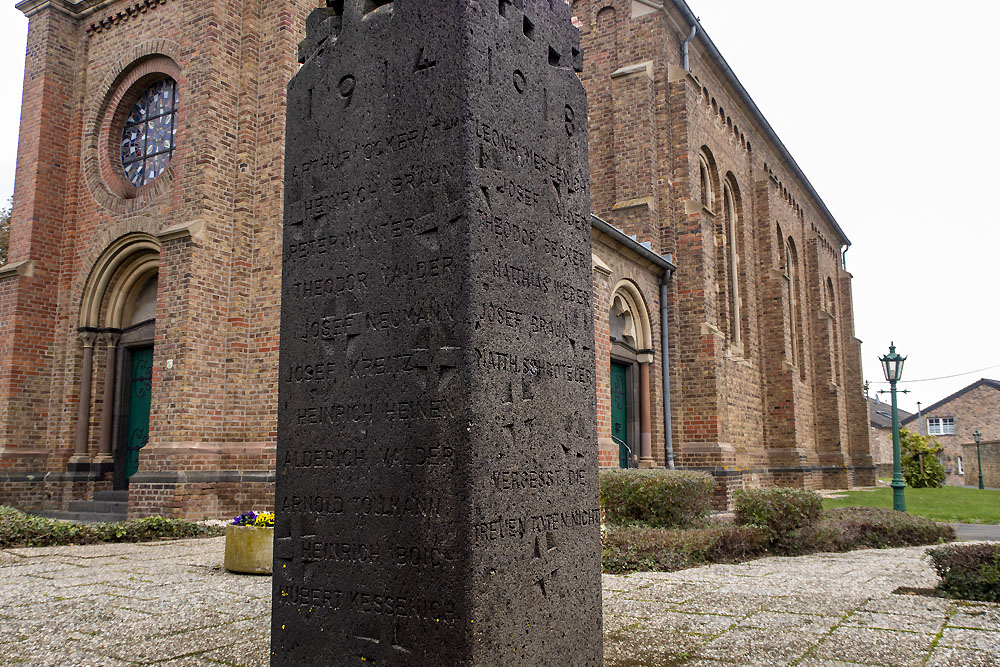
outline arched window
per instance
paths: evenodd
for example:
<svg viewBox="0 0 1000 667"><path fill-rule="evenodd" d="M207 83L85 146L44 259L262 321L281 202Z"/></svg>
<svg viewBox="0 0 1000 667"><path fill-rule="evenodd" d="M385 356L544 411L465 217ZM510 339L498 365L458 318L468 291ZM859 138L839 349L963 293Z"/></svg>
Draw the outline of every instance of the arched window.
<svg viewBox="0 0 1000 667"><path fill-rule="evenodd" d="M793 240L790 236L785 240L786 270L786 275L789 285L789 325L791 341L791 359L793 364L798 366L801 378L805 379L805 364L802 355L800 282L797 250Z"/></svg>
<svg viewBox="0 0 1000 667"><path fill-rule="evenodd" d="M778 255L778 267L783 271L787 271L787 255L786 253L787 245L784 240L784 238L780 224L776 224L777 249Z"/></svg>
<svg viewBox="0 0 1000 667"><path fill-rule="evenodd" d="M155 318L156 312L158 289L158 274L154 273L142 286L135 290L126 303L125 314L122 320L122 324L124 328L140 324Z"/></svg>
<svg viewBox="0 0 1000 667"><path fill-rule="evenodd" d="M736 183L730 174L723 186L723 191L725 262L725 268L728 273L728 288L727 292L728 310L728 334L731 341L737 347L742 347L742 308L741 283L739 274L741 258L740 229L740 218L734 193Z"/></svg>
<svg viewBox="0 0 1000 667"><path fill-rule="evenodd" d="M825 292L826 309L831 317L831 321L830 325L831 331L830 339L831 345L831 357L830 361L831 367L831 376L834 383L840 384L840 352L839 329L837 315L836 297L831 277L826 279Z"/></svg>
<svg viewBox="0 0 1000 667"><path fill-rule="evenodd" d="M637 350L652 350L653 344L651 324L647 305L642 293L634 283L628 280L622 280L615 286L609 310L609 332L613 342L619 342Z"/></svg>
<svg viewBox="0 0 1000 667"><path fill-rule="evenodd" d="M836 318L836 299L832 281L832 278L827 278L824 291L824 306L827 312Z"/></svg>
<svg viewBox="0 0 1000 667"><path fill-rule="evenodd" d="M794 287L796 278L794 268L794 261L792 257L791 243L791 239L789 238L784 240L784 244L783 253L785 278L788 285L789 320L790 342L790 360L793 365L797 364L798 360L796 340L797 340L797 331L795 319L796 300Z"/></svg>
<svg viewBox="0 0 1000 667"><path fill-rule="evenodd" d="M703 152L699 154L699 194L702 205L709 210L713 210L713 196L711 172L710 163L708 157Z"/></svg>
<svg viewBox="0 0 1000 667"><path fill-rule="evenodd" d="M633 348L638 350L638 336L635 323L634 308L627 296L622 293L615 293L609 313L609 329L612 340L621 342Z"/></svg>
<svg viewBox="0 0 1000 667"><path fill-rule="evenodd" d="M171 159L175 147L177 98L176 83L172 78L166 77L154 83L140 95L125 122L121 143L121 161L127 178L132 185L138 187L150 182L161 174Z"/></svg>

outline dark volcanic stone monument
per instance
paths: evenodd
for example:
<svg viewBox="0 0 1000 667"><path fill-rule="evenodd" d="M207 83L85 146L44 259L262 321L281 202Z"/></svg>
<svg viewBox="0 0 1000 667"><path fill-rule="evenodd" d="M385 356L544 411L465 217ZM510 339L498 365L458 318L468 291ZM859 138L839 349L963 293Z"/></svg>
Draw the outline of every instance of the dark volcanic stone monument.
<svg viewBox="0 0 1000 667"><path fill-rule="evenodd" d="M581 667L602 664L602 641L586 99L576 72L582 65L578 34L564 0L333 0L310 16L300 55L304 65L290 85L288 97L272 643L272 665L284 667L367 665Z"/></svg>

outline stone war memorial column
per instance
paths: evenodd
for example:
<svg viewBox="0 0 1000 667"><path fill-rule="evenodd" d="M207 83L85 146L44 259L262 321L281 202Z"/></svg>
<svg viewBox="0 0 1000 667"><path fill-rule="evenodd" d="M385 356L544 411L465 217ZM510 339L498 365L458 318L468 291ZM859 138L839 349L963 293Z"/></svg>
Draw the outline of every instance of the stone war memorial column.
<svg viewBox="0 0 1000 667"><path fill-rule="evenodd" d="M603 664L586 96L576 73L582 65L578 34L564 0L335 0L310 15L298 71L288 90L275 537L271 647L273 667L343 666L590 666Z"/></svg>

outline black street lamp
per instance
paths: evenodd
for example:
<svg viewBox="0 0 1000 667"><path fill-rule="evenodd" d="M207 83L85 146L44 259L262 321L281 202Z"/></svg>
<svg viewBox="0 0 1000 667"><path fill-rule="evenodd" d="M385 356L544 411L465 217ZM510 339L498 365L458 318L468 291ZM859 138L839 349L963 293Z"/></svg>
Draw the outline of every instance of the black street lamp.
<svg viewBox="0 0 1000 667"><path fill-rule="evenodd" d="M980 445L981 443L981 432L977 429L973 435L977 448L977 461L978 475L979 489L983 490L984 488L982 470Z"/></svg>
<svg viewBox="0 0 1000 667"><path fill-rule="evenodd" d="M893 343L891 343L889 353L880 358L886 380L890 383L892 414L893 456L893 478L890 485L893 489L893 508L897 511L906 511L903 489L906 485L901 469L901 458L896 383L900 380L904 363L906 358L897 354Z"/></svg>

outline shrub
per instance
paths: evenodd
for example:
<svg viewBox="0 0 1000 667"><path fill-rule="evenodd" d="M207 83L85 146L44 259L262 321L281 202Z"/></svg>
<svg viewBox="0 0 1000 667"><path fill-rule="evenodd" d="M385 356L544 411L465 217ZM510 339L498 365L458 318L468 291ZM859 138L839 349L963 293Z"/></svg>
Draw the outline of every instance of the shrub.
<svg viewBox="0 0 1000 667"><path fill-rule="evenodd" d="M10 507L0 506L0 548L65 545L70 544L89 544L103 542L136 542L170 538L196 537L222 534L222 528L206 526L196 523L157 516L118 522L83 524L29 515Z"/></svg>
<svg viewBox="0 0 1000 667"><path fill-rule="evenodd" d="M853 507L826 510L817 524L803 532L803 541L814 551L845 551L862 548L883 548L935 544L954 539L955 535L953 528L926 518L883 508Z"/></svg>
<svg viewBox="0 0 1000 667"><path fill-rule="evenodd" d="M605 470L600 473L601 506L605 510L607 522L614 524L640 522L652 527L677 528L692 526L703 520L711 510L713 479L709 474L690 471L658 470Z"/></svg>
<svg viewBox="0 0 1000 667"><path fill-rule="evenodd" d="M951 545L930 550L929 554L936 570L941 579L937 589L947 597L990 602L1000 602L1000 544L994 543Z"/></svg>
<svg viewBox="0 0 1000 667"><path fill-rule="evenodd" d="M819 494L805 489L783 488L762 488L760 489L740 489L734 495L735 522L737 525L762 527L768 531L772 545L785 550L795 544L802 529L812 525L817 521L822 511L822 502Z"/></svg>
<svg viewBox="0 0 1000 667"><path fill-rule="evenodd" d="M602 543L602 563L605 573L625 573L637 571L670 571L712 563L741 562L771 554L793 555L826 551L848 551L853 549L910 546L932 544L955 538L951 526L937 524L928 519L890 510L874 508L844 508L824 511L819 520L810 525L802 525L794 531L796 539L775 540L771 529L765 526L725 524L693 529L658 529L637 525L608 527Z"/></svg>
<svg viewBox="0 0 1000 667"><path fill-rule="evenodd" d="M765 554L768 538L767 532L759 528L728 525L688 529L664 529L635 526L613 526L608 528L602 550L602 567L604 572L618 574L639 571L672 571L702 565L707 563L738 562Z"/></svg>
<svg viewBox="0 0 1000 667"><path fill-rule="evenodd" d="M938 454L944 449L933 437L916 434L906 429L900 429L901 466L904 478L907 485L913 488L941 487L944 482L946 475L944 467L938 458Z"/></svg>
<svg viewBox="0 0 1000 667"><path fill-rule="evenodd" d="M741 562L760 557L766 554L769 543L769 535L766 529L753 526L739 526L731 524L718 532L716 539L708 553L710 561L716 563Z"/></svg>

